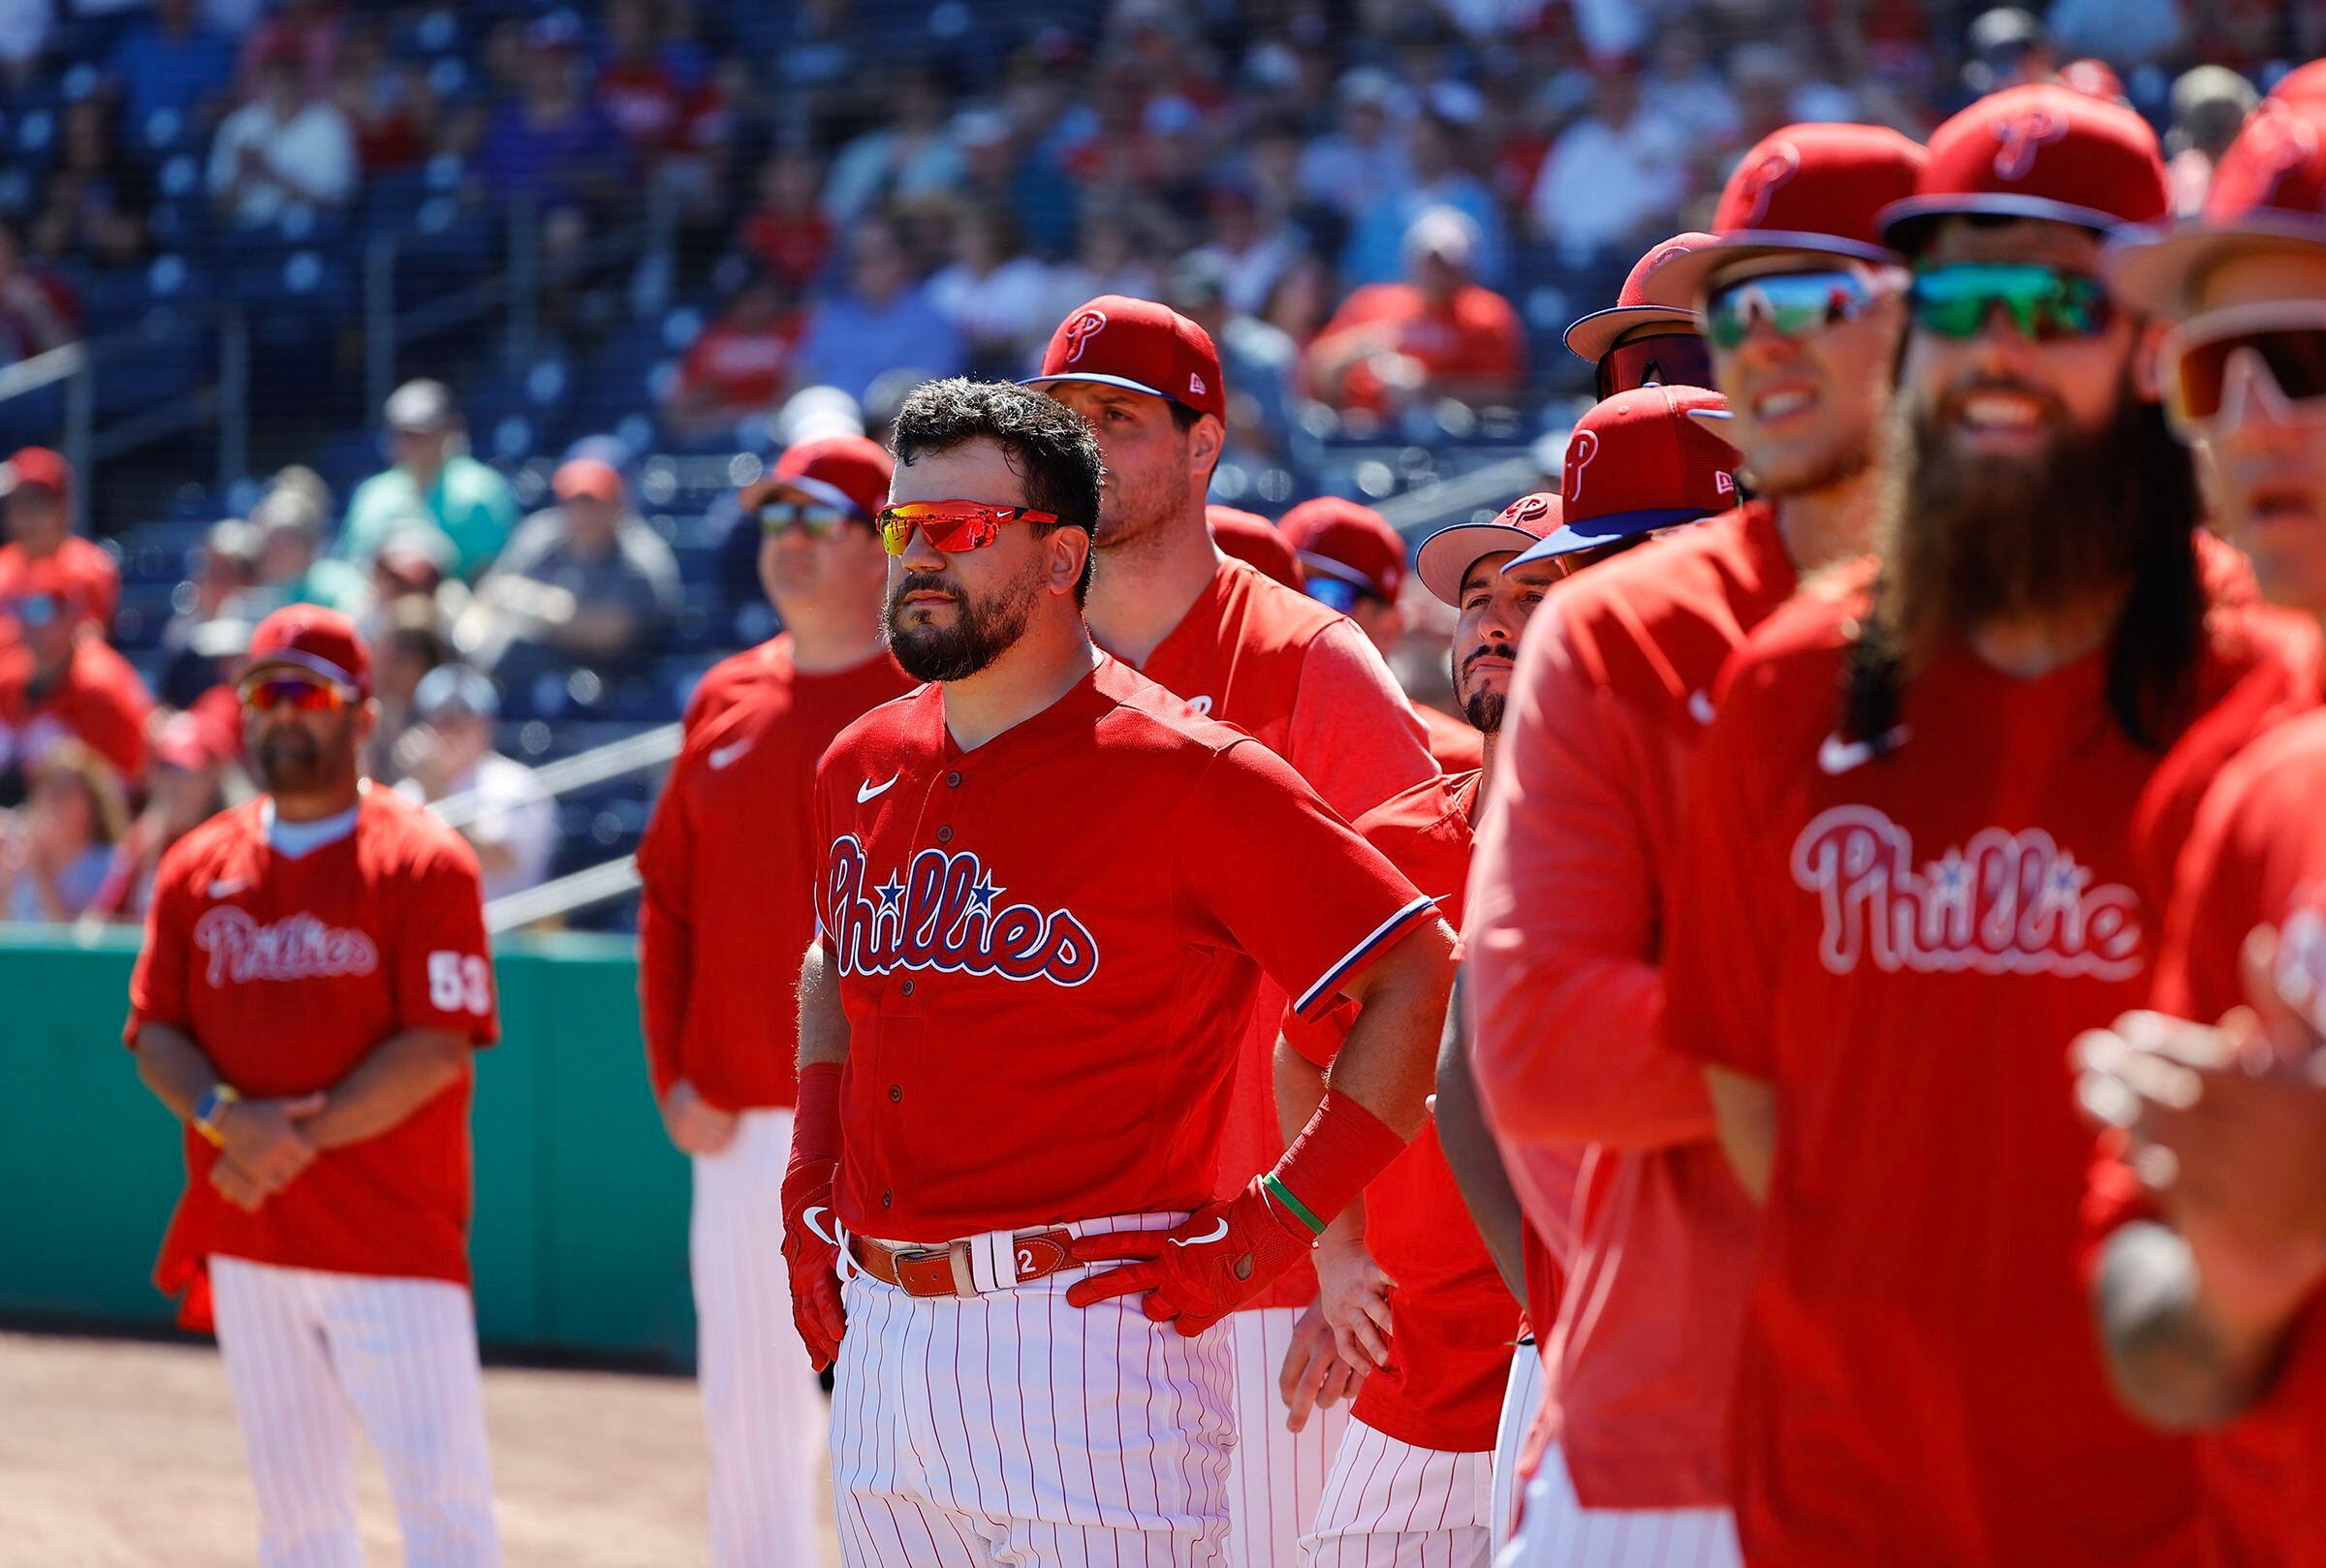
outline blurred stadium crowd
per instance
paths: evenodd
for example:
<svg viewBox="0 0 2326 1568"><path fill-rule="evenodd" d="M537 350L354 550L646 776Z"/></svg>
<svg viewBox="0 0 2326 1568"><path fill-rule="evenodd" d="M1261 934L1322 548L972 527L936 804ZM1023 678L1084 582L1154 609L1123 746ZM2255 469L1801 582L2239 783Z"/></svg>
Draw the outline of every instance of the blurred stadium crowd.
<svg viewBox="0 0 2326 1568"><path fill-rule="evenodd" d="M2167 133L2177 206L2194 211L2219 150L2285 62L2326 53L2326 9L2298 0L2056 0L2044 16L1936 0L631 0L552 11L512 0L431 6L276 0L0 0L0 365L78 342L91 350L95 473L63 459L70 391L56 383L0 400L8 538L0 567L0 919L136 920L161 849L242 788L234 703L220 682L266 609L302 599L357 612L380 653L377 775L430 799L476 791L488 897L619 856L635 843L648 801L636 781L550 798L531 768L676 716L708 662L773 630L732 495L786 445L841 429L879 435L902 392L931 374L1023 375L1061 314L1101 292L1164 298L1214 333L1229 380L1231 446L1213 498L1273 514L1308 495L1413 492L1563 428L1589 373L1557 343L1569 320L1608 303L1642 245L1696 221L1739 150L1786 121L1864 119L1920 134L1978 92L2048 76L2131 104ZM169 410L250 424L222 476Z"/></svg>

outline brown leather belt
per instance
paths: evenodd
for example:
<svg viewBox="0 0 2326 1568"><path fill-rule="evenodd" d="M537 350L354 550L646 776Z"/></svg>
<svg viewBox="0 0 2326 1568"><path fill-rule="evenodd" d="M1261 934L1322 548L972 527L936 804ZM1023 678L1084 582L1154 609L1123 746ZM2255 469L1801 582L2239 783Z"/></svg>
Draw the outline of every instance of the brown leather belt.
<svg viewBox="0 0 2326 1568"><path fill-rule="evenodd" d="M970 1241L961 1240L931 1246L892 1248L864 1237L848 1237L850 1254L867 1275L916 1298L957 1297L971 1298L981 1294L973 1277ZM1011 1241L1016 1285L1042 1278L1074 1265L1069 1249L1071 1235L1065 1228L1020 1234Z"/></svg>

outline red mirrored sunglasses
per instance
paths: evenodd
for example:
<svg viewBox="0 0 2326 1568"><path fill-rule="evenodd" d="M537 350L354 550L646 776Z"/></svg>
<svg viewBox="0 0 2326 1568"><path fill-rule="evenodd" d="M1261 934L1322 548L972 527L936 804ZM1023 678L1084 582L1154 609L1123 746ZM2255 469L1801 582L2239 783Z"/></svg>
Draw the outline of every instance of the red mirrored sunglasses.
<svg viewBox="0 0 2326 1568"><path fill-rule="evenodd" d="M282 707L301 712L333 712L348 707L351 699L348 693L336 685L299 677L277 674L246 680L239 688L239 698L245 709L252 712L271 712Z"/></svg>
<svg viewBox="0 0 2326 1568"><path fill-rule="evenodd" d="M915 531L926 532L932 548L943 553L955 553L988 548L998 538L1000 527L1007 522L1054 523L1063 520L1055 513L1024 507L1001 506L966 500L941 500L896 504L882 509L875 520L887 552L894 557L903 554Z"/></svg>

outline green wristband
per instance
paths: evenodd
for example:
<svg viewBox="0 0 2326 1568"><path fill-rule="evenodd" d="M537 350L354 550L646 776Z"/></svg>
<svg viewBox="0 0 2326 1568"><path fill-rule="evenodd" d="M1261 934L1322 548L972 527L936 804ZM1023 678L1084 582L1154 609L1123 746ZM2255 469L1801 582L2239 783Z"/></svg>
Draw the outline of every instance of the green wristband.
<svg viewBox="0 0 2326 1568"><path fill-rule="evenodd" d="M1261 1184L1264 1190L1278 1201L1313 1234L1320 1235L1327 1229L1327 1223L1319 1218L1294 1196L1273 1174L1270 1173L1261 1176Z"/></svg>

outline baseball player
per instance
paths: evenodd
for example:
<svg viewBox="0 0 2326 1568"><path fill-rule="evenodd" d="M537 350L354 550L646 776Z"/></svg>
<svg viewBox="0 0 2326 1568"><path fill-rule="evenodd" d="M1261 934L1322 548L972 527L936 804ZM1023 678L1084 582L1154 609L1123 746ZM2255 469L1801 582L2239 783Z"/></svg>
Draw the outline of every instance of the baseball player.
<svg viewBox="0 0 2326 1568"><path fill-rule="evenodd" d="M1664 1031L1676 1048L1706 1060L1719 1132L1746 1190L1763 1200L1734 1411L1737 1521L1747 1558L1800 1563L2123 1564L2187 1561L2195 1492L2190 1447L2134 1424L2110 1396L2072 1264L2090 1141L2073 1113L2065 1043L2144 996L2160 920L2156 899L2205 768L2177 767L2161 748L2185 734L2247 730L2308 682L2315 656L2208 593L2194 546L2188 462L2136 389L2145 324L2111 305L2095 272L2104 234L2164 213L2164 174L2153 132L2127 110L2040 84L1981 99L1934 132L1915 197L1887 209L1884 233L1916 266L1892 407L1896 440L1871 568L1838 575L1768 619L1728 666L1696 767L1669 902Z"/></svg>
<svg viewBox="0 0 2326 1568"><path fill-rule="evenodd" d="M1430 1124L1319 1239L1315 1259L1325 1315L1336 1332L1339 1364L1365 1368L1318 1512L1300 1541L1301 1562L1313 1568L1376 1563L1485 1568L1490 1545L1493 1446L1512 1359L1511 1297L1482 1238L1462 1216L1462 1199ZM1461 524L1431 536L1418 555L1424 585L1459 614L1452 652L1457 695L1484 742L1481 768L1418 785L1367 812L1355 827L1458 925L1475 814L1493 774L1496 735L1522 629L1562 572L1544 562L1503 573L1517 553L1537 545L1559 515L1548 497L1524 497L1489 525ZM1304 1088L1286 1091L1287 1111L1304 1115L1324 1090L1319 1071L1347 1018L1339 1010L1312 1025L1287 1017L1285 1046L1304 1058L1285 1065ZM1312 1364L1285 1370L1295 1414L1332 1369Z"/></svg>
<svg viewBox="0 0 2326 1568"><path fill-rule="evenodd" d="M1484 825L1465 937L1477 1079L1536 1228L1564 1258L1570 1283L1559 1317L1535 1320L1550 1378L1517 1564L1736 1561L1726 1482L1726 1413L1754 1222L1718 1148L1700 1072L1656 1040L1673 851L1688 808L1683 785L1724 658L1809 575L1862 549L1875 484L1872 462L1902 315L1900 260L1878 244L1878 210L1912 192L1923 151L1894 131L1809 123L1778 131L1745 154L1720 195L1712 237L1656 272L1672 310L1704 308L1727 412L1719 436L1743 453L1761 493L1755 501L1607 563L1557 595L1523 645L1505 750L1509 761ZM1579 509L1612 511L1594 474L1620 485L1628 465L1603 446L1580 471ZM1583 1202L1566 1190L1580 1149Z"/></svg>
<svg viewBox="0 0 2326 1568"><path fill-rule="evenodd" d="M2089 1111L2125 1130L2105 1138L2087 1214L2103 1234L2094 1301L2116 1385L2135 1412L2167 1428L2199 1428L2205 1560L2227 1567L2326 1562L2326 1325L2314 1299L2326 1254L2326 1216L2314 1201L2326 1160L2326 1098L2315 1071L2326 1010L2326 840L2317 830L2316 802L2326 782L2326 719L2313 712L2274 729L2229 763L2208 794L2180 867L2151 1006L2079 1042L2080 1097ZM2267 99L2221 158L2203 217L2110 247L2103 267L2120 301L2176 324L2158 358L2167 414L2197 454L2213 518L2250 554L2264 595L2317 623L2326 619L2326 99L2300 105Z"/></svg>
<svg viewBox="0 0 2326 1568"><path fill-rule="evenodd" d="M1217 352L1203 329L1154 302L1106 295L1068 314L1051 338L1035 383L1086 419L1100 441L1108 472L1096 541L1100 560L1086 613L1098 645L1211 716L1239 726L1285 760L1346 820L1436 774L1424 733L1379 654L1350 619L1220 553L1205 529L1203 497L1224 438L1225 396ZM1234 1317L1239 1441L1232 1479L1239 1527L1228 1548L1234 1568L1277 1568L1294 1560L1298 1532L1313 1515L1346 1412L1336 1406L1291 1431L1277 1373L1294 1343L1322 1354L1333 1342L1320 1315L1304 1312L1316 1295L1313 1271L1304 1258ZM1286 998L1265 978L1245 1035L1222 1149L1221 1187L1228 1192L1282 1151L1273 1079L1274 1046Z"/></svg>
<svg viewBox="0 0 2326 1568"><path fill-rule="evenodd" d="M773 638L713 664L692 692L681 722L690 737L749 688L768 678L782 686L802 676L841 676L888 666L880 636L878 609L886 579L886 561L869 522L885 500L893 462L884 449L862 436L834 436L804 441L786 450L770 472L739 494L742 528L757 527L761 540L757 563L760 581L783 627Z"/></svg>
<svg viewBox="0 0 2326 1568"><path fill-rule="evenodd" d="M798 447L739 496L746 525L762 530L761 574L787 630L723 666L732 675L677 758L639 851L642 1018L652 1085L671 1140L694 1164L690 1256L698 1321L698 1362L711 1448L710 1530L714 1561L726 1568L816 1561L813 1494L824 1414L817 1381L796 1352L780 1238L781 1197L796 1089L797 977L768 955L804 950L813 936L812 894L824 856L812 833L810 802L817 760L840 728L914 684L890 657L880 632L887 559L862 493L886 485L887 455L857 438Z"/></svg>
<svg viewBox="0 0 2326 1568"><path fill-rule="evenodd" d="M468 1274L470 1052L496 1038L494 990L474 852L421 807L360 779L358 754L375 720L368 652L349 620L330 610L296 605L271 613L256 627L239 687L249 755L267 793L196 828L163 857L132 982L126 1037L143 1082L185 1126L186 1181L154 1274L189 1327L215 1327L258 1496L263 1565L360 1564L354 1435L360 1426L381 1460L399 1521L404 1562L433 1568L500 1562Z"/></svg>
<svg viewBox="0 0 2326 1568"><path fill-rule="evenodd" d="M1304 587L1304 574L1293 548L1277 525L1259 514L1211 503L1205 508L1207 525L1222 553L1247 562L1277 582L1298 589Z"/></svg>
<svg viewBox="0 0 2326 1568"><path fill-rule="evenodd" d="M1711 364L1700 319L1688 300L1662 304L1649 298L1648 279L1655 270L1714 241L1714 235L1687 231L1655 245L1639 259L1621 285L1616 304L1583 316L1569 326L1561 339L1571 352L1594 365L1595 396L1603 400L1619 392L1652 385L1710 386ZM1749 157L1740 168L1752 166Z"/></svg>
<svg viewBox="0 0 2326 1568"><path fill-rule="evenodd" d="M826 752L817 787L819 936L802 971L801 1105L785 1191L785 1238L802 1335L819 1362L836 1356L833 1445L842 1553L850 1564L1216 1562L1228 1522L1227 1454L1234 1435L1226 1313L1295 1261L1417 1129L1451 967L1451 934L1420 894L1273 754L1096 650L1082 618L1103 467L1086 424L1027 389L953 380L922 386L896 415L894 498L880 518L896 561L887 620L899 663L932 683L858 720ZM1261 969L1310 1018L1343 996L1360 1008L1315 1114L1280 1159L1230 1200L1212 1198L1227 1096Z"/></svg>

